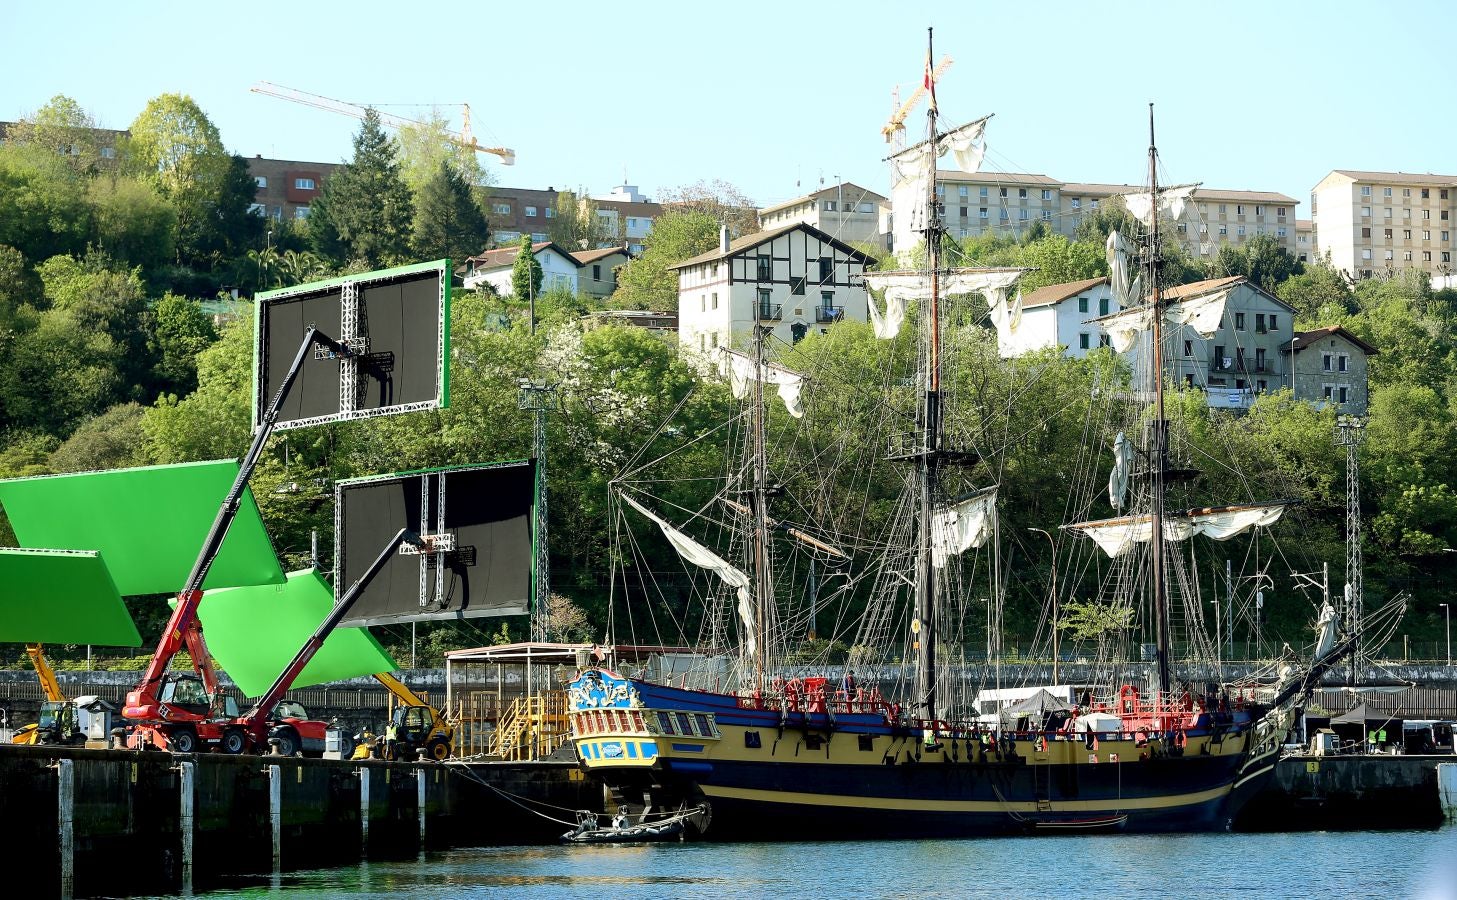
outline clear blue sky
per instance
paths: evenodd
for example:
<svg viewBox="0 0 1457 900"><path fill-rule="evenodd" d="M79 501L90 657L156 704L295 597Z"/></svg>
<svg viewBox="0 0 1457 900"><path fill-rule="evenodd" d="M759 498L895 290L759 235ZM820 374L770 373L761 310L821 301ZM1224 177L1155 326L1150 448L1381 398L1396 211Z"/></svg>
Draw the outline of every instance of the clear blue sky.
<svg viewBox="0 0 1457 900"><path fill-rule="evenodd" d="M936 51L956 59L937 91L948 124L993 113L986 170L1042 172L1066 181L1142 182L1148 101L1155 101L1165 176L1215 187L1280 191L1298 199L1307 218L1309 189L1333 167L1457 173L1457 119L1451 108L1457 61L1451 52L1457 9L1449 0L1425 2L1074 2L938 4L930 18L901 3L603 3L449 2L148 2L84 4L11 0L1 18L7 38L0 60L0 118L14 120L60 92L76 99L106 127L125 128L153 95L189 93L211 117L234 153L335 162L348 157L356 120L250 93L250 84L262 80L363 103L471 103L477 135L517 150L515 168L493 167L498 184L521 187L578 187L603 193L626 177L649 194L704 178L725 178L762 205L783 200L840 177L888 194L880 127L888 116L893 86L909 91L920 79L927 24L936 28Z"/></svg>

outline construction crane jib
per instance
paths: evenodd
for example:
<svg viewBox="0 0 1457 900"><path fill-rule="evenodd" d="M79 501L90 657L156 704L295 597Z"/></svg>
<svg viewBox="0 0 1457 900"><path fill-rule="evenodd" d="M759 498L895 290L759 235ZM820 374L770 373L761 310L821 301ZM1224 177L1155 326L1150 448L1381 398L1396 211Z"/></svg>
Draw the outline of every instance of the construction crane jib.
<svg viewBox="0 0 1457 900"><path fill-rule="evenodd" d="M360 119L365 117L368 108L309 92L287 87L261 80L250 88L252 92ZM516 153L508 148L482 146L471 132L469 104L463 104L463 128L461 132L448 132L447 136L453 142L478 152L488 153L499 157L504 165L514 165ZM406 126L419 126L425 124L419 121L376 110L381 123L397 129Z"/></svg>

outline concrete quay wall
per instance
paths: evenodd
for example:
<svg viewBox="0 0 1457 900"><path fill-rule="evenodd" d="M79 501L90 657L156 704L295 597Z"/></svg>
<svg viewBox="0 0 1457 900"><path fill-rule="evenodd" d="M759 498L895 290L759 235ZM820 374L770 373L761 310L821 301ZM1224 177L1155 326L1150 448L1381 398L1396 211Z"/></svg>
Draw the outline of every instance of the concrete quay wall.
<svg viewBox="0 0 1457 900"><path fill-rule="evenodd" d="M0 851L9 889L19 896L102 896L182 892L265 881L280 871L351 863L360 859L409 858L422 850L471 843L543 842L568 829L522 808L533 805L567 821L575 808L601 809L601 789L583 779L574 763L403 763L75 749L44 747L0 747L0 820L8 823Z"/></svg>

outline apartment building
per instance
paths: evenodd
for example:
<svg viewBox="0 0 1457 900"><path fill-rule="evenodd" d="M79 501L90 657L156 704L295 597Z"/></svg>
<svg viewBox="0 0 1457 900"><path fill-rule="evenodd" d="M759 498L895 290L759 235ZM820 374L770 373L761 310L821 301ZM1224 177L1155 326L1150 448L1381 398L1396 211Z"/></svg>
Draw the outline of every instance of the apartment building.
<svg viewBox="0 0 1457 900"><path fill-rule="evenodd" d="M523 234L529 234L535 243L549 240L550 224L556 213L558 190L551 186L543 190L525 188L491 187L487 213L493 243L503 247L518 242ZM651 230L653 220L662 213L662 206L643 197L634 186L623 185L607 195L591 197L606 231L602 245L626 245L633 254L641 254L645 237Z"/></svg>
<svg viewBox="0 0 1457 900"><path fill-rule="evenodd" d="M339 168L341 164L271 159L258 155L247 160L248 170L257 185L254 204L249 209L256 214L275 220L289 219L301 220L307 217L313 200L318 197L326 180Z"/></svg>
<svg viewBox="0 0 1457 900"><path fill-rule="evenodd" d="M771 328L773 336L786 343L794 343L806 336L811 328L827 329L831 323L847 319L865 322L868 318L866 291L859 277L870 258L859 250L813 226L798 222L731 240L724 228L717 248L674 265L679 277L679 344L709 362L718 347L744 347L754 324Z"/></svg>
<svg viewBox="0 0 1457 900"><path fill-rule="evenodd" d="M941 203L943 221L952 237L971 237L989 233L1019 236L1039 220L1050 231L1073 237L1084 218L1113 196L1143 191L1142 185L1064 182L1043 174L976 172L941 170L936 190ZM1213 256L1222 244L1238 245L1260 234L1269 234L1293 255L1297 253L1296 207L1300 201L1276 192L1232 190L1199 187L1192 194L1180 218L1165 235L1180 241L1191 256ZM892 209L892 247L897 254L913 248L922 238Z"/></svg>
<svg viewBox="0 0 1457 900"><path fill-rule="evenodd" d="M884 196L849 182L844 182L758 210L760 228L770 230L797 222L803 222L846 242L869 244L888 248L887 237L881 230L882 211L890 201Z"/></svg>
<svg viewBox="0 0 1457 900"><path fill-rule="evenodd" d="M1333 170L1311 190L1311 210L1314 246L1319 254L1329 254L1332 265L1352 277L1363 278L1414 269L1437 277L1453 273L1454 234L1457 230L1457 176L1349 170Z"/></svg>

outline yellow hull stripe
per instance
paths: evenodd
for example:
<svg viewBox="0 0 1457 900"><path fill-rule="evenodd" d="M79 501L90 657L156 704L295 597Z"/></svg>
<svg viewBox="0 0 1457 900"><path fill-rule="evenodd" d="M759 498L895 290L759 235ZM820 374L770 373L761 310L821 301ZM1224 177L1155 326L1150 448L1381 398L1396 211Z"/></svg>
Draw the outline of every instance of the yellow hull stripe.
<svg viewBox="0 0 1457 900"><path fill-rule="evenodd" d="M848 796L729 787L700 782L699 787L707 797L750 801L768 804L792 804L825 807L930 812L970 813L975 812L1000 813L1096 812L1165 809L1204 803L1224 797L1231 788L1227 785L1199 792L1168 796L1106 800L1068 800L1039 805L1037 801L967 801Z"/></svg>

